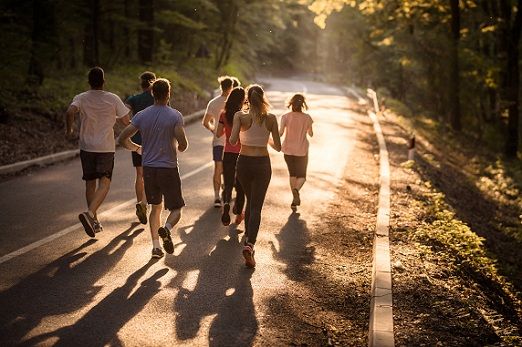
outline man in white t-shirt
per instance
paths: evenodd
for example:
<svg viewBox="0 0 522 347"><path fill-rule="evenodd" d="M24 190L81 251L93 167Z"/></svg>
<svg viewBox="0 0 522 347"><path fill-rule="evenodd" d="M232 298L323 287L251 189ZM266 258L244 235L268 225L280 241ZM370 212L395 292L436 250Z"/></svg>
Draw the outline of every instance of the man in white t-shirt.
<svg viewBox="0 0 522 347"><path fill-rule="evenodd" d="M96 232L102 231L102 227L96 215L98 209L104 200L109 190L114 163L115 141L113 128L117 120L126 126L130 121L130 111L117 95L103 90L104 82L104 71L99 67L93 67L88 74L88 81L91 89L75 96L66 113L66 136L71 137L73 133L73 124L75 116L79 113L80 117L79 146L83 175L82 179L86 181L86 198L88 210L80 214L79 218L86 232L90 237L94 237Z"/></svg>
<svg viewBox="0 0 522 347"><path fill-rule="evenodd" d="M214 207L219 208L222 204L220 195L221 181L221 176L223 172L223 154L225 142L225 136L216 137L216 132L219 122L220 115L224 108L226 100L233 87L233 81L231 77L227 76L222 76L218 78L220 84L221 94L209 101L205 114L202 121L203 126L213 133L212 150L213 159L215 164L214 168L213 183L215 198L214 203Z"/></svg>

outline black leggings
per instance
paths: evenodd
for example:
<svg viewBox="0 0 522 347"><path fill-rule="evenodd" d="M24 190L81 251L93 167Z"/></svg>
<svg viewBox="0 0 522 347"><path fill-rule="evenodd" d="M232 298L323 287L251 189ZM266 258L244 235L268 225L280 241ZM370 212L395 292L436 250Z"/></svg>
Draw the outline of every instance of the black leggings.
<svg viewBox="0 0 522 347"><path fill-rule="evenodd" d="M246 156L239 155L237 162L237 176L246 194L247 204L245 214L246 242L255 244L260 224L261 216L261 212L264 201L271 177L271 165L269 156L256 157Z"/></svg>
<svg viewBox="0 0 522 347"><path fill-rule="evenodd" d="M241 213L243 209L245 198L244 192L242 187L236 175L236 166L237 160L239 153L224 152L223 159L223 166L224 186L223 195L224 203L230 203L232 196L232 190L235 186L236 194L236 198L235 203L233 209L233 213L237 215Z"/></svg>

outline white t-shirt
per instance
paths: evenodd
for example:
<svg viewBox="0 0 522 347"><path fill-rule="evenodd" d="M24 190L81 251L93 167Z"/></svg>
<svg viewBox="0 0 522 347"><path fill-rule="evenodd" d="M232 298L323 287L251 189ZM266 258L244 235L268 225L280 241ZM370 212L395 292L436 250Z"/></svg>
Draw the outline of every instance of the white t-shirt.
<svg viewBox="0 0 522 347"><path fill-rule="evenodd" d="M89 152L115 152L115 145L114 132L113 128L117 118L121 118L128 114L130 110L128 109L117 95L103 90L89 90L75 96L71 104L79 108L80 116L80 134L79 141L80 149Z"/></svg>
<svg viewBox="0 0 522 347"><path fill-rule="evenodd" d="M217 130L220 115L224 108L227 97L220 95L209 101L208 106L207 104L206 114L210 114L213 117L215 129ZM225 146L225 136L216 137L214 130L214 134L212 144L214 146Z"/></svg>

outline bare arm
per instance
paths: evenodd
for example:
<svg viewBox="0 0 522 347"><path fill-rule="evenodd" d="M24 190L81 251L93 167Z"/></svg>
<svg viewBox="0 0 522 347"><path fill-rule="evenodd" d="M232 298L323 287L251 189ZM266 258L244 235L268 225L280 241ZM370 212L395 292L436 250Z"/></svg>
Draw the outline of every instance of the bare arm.
<svg viewBox="0 0 522 347"><path fill-rule="evenodd" d="M272 124L271 123L271 127L270 131L272 135L273 143L270 143L271 147L280 153L281 149L281 143L280 136L278 130L277 117L276 119L275 115L270 115Z"/></svg>
<svg viewBox="0 0 522 347"><path fill-rule="evenodd" d="M125 126L129 125L130 123L130 116L132 112L133 111L128 111L130 112L126 115L120 118L117 118L117 122L122 125Z"/></svg>
<svg viewBox="0 0 522 347"><path fill-rule="evenodd" d="M142 146L139 145L135 143L130 139L133 135L137 133L138 129L132 124L127 125L120 134L118 138L118 143L125 148L129 150L137 152L138 154L142 154Z"/></svg>
<svg viewBox="0 0 522 347"><path fill-rule="evenodd" d="M224 132L224 125L222 123L218 123L218 126L216 132L216 137L220 137L223 136Z"/></svg>
<svg viewBox="0 0 522 347"><path fill-rule="evenodd" d="M279 135L280 137L283 136L285 129L286 122L285 124L284 120L284 116L283 118L282 116L281 121L279 132Z"/></svg>
<svg viewBox="0 0 522 347"><path fill-rule="evenodd" d="M214 133L215 128L214 119L213 115L207 112L206 112L203 118L202 122L203 126L211 132Z"/></svg>
<svg viewBox="0 0 522 347"><path fill-rule="evenodd" d="M176 139L178 144L178 147L177 147L180 152L184 152L188 147L188 142L183 126L176 126L174 130Z"/></svg>
<svg viewBox="0 0 522 347"><path fill-rule="evenodd" d="M307 131L308 135L311 137L313 137L314 133L313 132L313 126L311 123L310 126Z"/></svg>
<svg viewBox="0 0 522 347"><path fill-rule="evenodd" d="M236 145L238 142L239 138L239 134L241 126L241 122L240 118L241 112L237 112L234 116L233 121L233 125L230 138L229 139L229 143L232 145Z"/></svg>
<svg viewBox="0 0 522 347"><path fill-rule="evenodd" d="M70 105L66 112L65 116L66 122L65 136L67 137L71 137L73 133L73 125L76 114L79 112L78 106Z"/></svg>

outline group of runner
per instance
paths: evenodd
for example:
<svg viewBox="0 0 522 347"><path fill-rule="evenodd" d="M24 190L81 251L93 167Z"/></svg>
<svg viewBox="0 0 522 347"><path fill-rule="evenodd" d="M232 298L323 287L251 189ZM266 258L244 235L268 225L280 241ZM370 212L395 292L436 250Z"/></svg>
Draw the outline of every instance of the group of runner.
<svg viewBox="0 0 522 347"><path fill-rule="evenodd" d="M156 77L154 73L147 71L140 75L141 93L128 98L125 103L116 95L104 90L105 76L102 68L94 67L88 73L89 90L75 96L66 113L66 136L72 137L75 116L79 114L80 122L79 137L80 155L86 190L87 211L79 213L79 219L88 235L93 237L104 229L97 216L97 212L109 190L114 166L115 141L113 128L116 122L126 126L118 137L119 144L132 152L132 161L135 168L136 214L142 224L149 223L153 246L152 258L160 258L164 256L160 243L162 241L165 252L172 254L174 250L171 235L173 227L180 221L184 203L176 153L185 151L188 147L182 114L170 106L171 85L167 79ZM301 202L299 192L305 182L308 159L308 136L313 136L312 119L306 112L307 105L303 94L295 94L287 105L292 111L281 116L280 128L276 116L269 112L270 105L261 86L254 84L244 89L236 77L223 76L218 79L221 93L209 102L201 124L213 133L212 156L215 164L213 176L214 206L222 209L221 220L224 226L231 224L230 211L232 191L236 192L232 212L235 216L235 225L245 221L245 242L243 252L246 267L255 267L254 249L260 225L262 208L271 177L271 166L268 145L277 151L283 151L290 175L289 183L293 196L291 208L295 211ZM163 206L170 213L162 225L160 219ZM279 138L284 134L283 144Z"/></svg>

